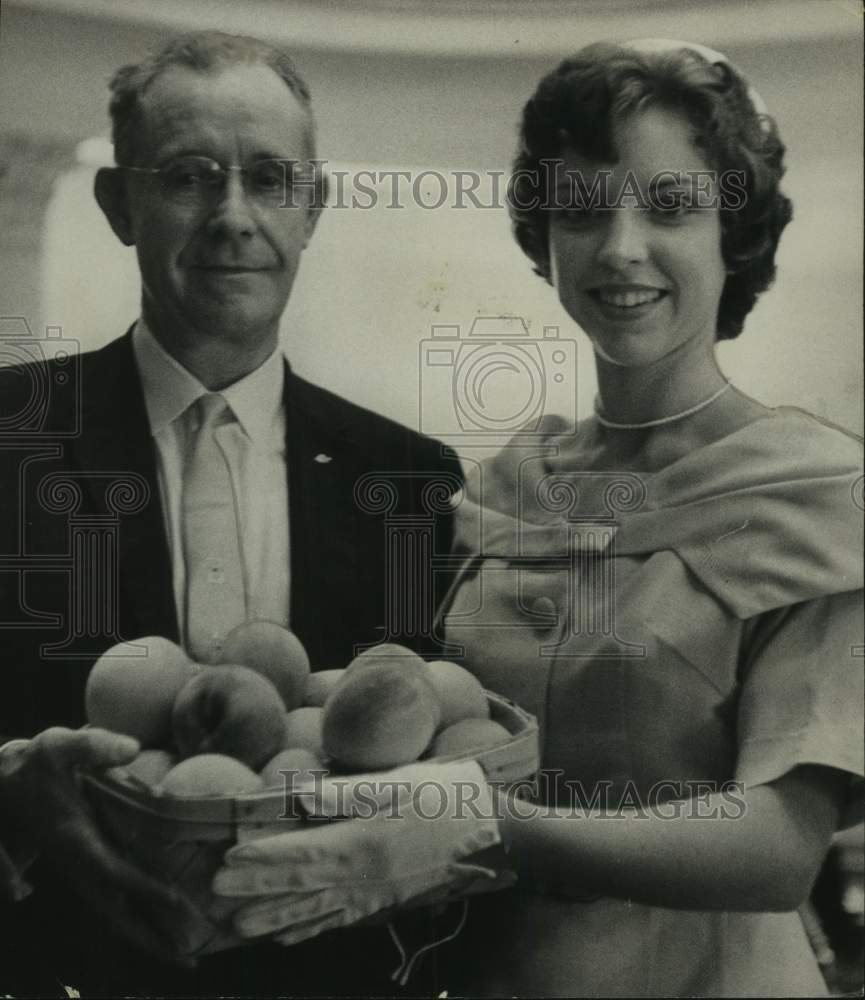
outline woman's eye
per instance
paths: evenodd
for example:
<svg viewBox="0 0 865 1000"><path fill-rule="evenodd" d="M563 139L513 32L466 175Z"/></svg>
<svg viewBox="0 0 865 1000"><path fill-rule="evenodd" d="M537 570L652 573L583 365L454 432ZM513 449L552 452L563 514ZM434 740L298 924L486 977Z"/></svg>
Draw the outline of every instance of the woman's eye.
<svg viewBox="0 0 865 1000"><path fill-rule="evenodd" d="M596 207L586 206L575 206L566 208L560 208L556 210L555 215L556 219L562 224L567 226L576 227L588 225L597 221L603 215L602 210Z"/></svg>
<svg viewBox="0 0 865 1000"><path fill-rule="evenodd" d="M685 192L673 192L656 193L651 200L651 207L654 214L672 221L685 215L692 207L688 197Z"/></svg>

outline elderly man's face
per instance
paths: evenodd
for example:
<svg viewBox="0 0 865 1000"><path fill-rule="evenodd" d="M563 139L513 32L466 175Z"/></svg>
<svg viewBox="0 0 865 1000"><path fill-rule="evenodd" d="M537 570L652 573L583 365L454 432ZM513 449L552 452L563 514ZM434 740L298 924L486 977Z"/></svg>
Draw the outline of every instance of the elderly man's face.
<svg viewBox="0 0 865 1000"><path fill-rule="evenodd" d="M241 341L247 346L275 344L279 318L287 302L303 250L311 235L316 216L305 206L309 196L286 200L261 198L247 188L244 175L231 170L223 188L203 197L180 198L165 189L156 175L126 173L127 204L131 242L135 243L142 280L144 313L165 338L181 330L185 336ZM137 166L157 167L184 156L206 157L224 167L247 167L265 158L304 161L307 155L307 115L283 81L268 67L259 64L233 66L213 75L173 66L155 80L143 98L143 126L136 137Z"/></svg>

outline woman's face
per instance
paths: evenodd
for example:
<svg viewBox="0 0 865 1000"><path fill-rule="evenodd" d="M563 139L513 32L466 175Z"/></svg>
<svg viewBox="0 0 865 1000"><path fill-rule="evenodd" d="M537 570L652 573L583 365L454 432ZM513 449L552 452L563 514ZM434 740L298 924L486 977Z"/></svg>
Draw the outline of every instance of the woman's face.
<svg viewBox="0 0 865 1000"><path fill-rule="evenodd" d="M572 150L563 152L557 203L563 205L575 190L582 191L584 202L595 189L610 207L552 209L549 230L552 279L564 308L589 336L597 353L611 363L626 367L641 367L659 361L677 349L714 343L719 300L726 276L721 247L718 183L701 152L694 146L686 119L678 113L657 107L633 114L614 128L613 138L620 162L609 165L589 160Z"/></svg>

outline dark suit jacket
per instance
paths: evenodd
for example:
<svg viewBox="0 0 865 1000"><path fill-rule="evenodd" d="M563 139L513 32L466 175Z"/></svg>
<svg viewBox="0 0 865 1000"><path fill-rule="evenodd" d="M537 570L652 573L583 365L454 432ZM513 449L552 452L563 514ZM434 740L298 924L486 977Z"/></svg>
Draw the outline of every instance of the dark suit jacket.
<svg viewBox="0 0 865 1000"><path fill-rule="evenodd" d="M4 672L0 684L0 732L2 736L30 735L50 725L78 726L84 722L84 684L95 657L115 641L155 634L178 640L170 561L156 476L156 459L129 334L102 349L65 362L0 370L0 650ZM436 597L447 584L447 572L434 576L409 561L394 568L413 580L387 579L386 562L398 536L408 529L425 537L434 555L446 556L451 542L450 517L441 512L441 495L459 487L460 465L434 442L301 379L287 365L285 390L291 563L291 626L307 649L314 670L345 666L358 646L393 639L434 654L435 641L423 635ZM336 966L316 941L305 949L248 948L209 961L218 979L165 977L166 992L376 992L360 967L347 979L334 973L351 973L350 940L335 946L346 958ZM108 975L108 951L101 942L78 943L71 951L81 966L62 972L69 924L55 929L54 948L41 949L41 967L63 953L57 972L85 992L154 992L163 981L118 983ZM385 932L352 932L358 964L369 963ZM388 943L384 960L395 965L396 954ZM130 956L117 965L128 972L135 962ZM18 923L29 903L14 908ZM430 505L429 489L439 498ZM409 554L425 547L408 545ZM38 888L31 903L38 909Z"/></svg>

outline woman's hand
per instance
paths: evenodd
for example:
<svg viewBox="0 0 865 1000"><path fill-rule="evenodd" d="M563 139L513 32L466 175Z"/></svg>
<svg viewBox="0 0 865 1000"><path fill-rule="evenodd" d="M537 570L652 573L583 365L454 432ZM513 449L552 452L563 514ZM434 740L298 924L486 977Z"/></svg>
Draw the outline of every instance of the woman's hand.
<svg viewBox="0 0 865 1000"><path fill-rule="evenodd" d="M97 728L74 730L57 727L45 730L31 740L16 742L0 755L0 806L4 814L4 840L7 828L17 847L32 857L38 853L57 873L114 931L135 946L163 961L188 966L194 964L190 957L211 933L196 909L177 890L154 879L121 856L102 835L78 784L77 768L105 769L134 759L140 747L135 739Z"/></svg>
<svg viewBox="0 0 865 1000"><path fill-rule="evenodd" d="M252 899L235 914L235 928L244 938L276 932L279 943L293 944L334 927L344 926L443 888L461 894L480 879L497 888L513 883L513 876L461 860L500 841L493 794L479 765L473 761L456 764L419 763L388 772L355 776L320 778L298 789L303 807L313 817L324 819L347 817L325 825L312 825L238 845L227 852L224 866L215 875L214 890L219 895Z"/></svg>

